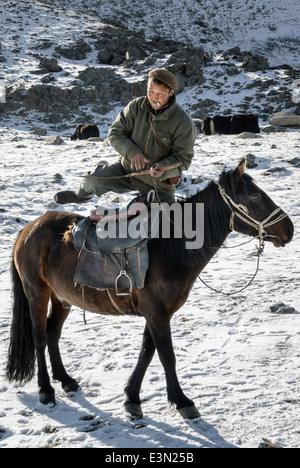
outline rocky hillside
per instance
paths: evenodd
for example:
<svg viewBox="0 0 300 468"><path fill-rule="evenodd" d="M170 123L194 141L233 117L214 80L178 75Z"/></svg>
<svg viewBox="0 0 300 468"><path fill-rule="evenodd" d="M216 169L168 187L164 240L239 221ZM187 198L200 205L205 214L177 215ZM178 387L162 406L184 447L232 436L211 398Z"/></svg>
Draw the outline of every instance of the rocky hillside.
<svg viewBox="0 0 300 468"><path fill-rule="evenodd" d="M153 0L146 2L139 2L135 0L90 0L86 2L79 0L44 0L43 4L54 5L83 14L88 14L100 18L103 22L116 25L137 32L141 31L145 32L147 38L163 37L169 39L204 47L208 52L214 52L221 49L226 50L239 45L242 50L247 50L257 54L267 54L272 66L286 63L287 55L290 55L289 59L290 65L299 66L298 52L300 43L299 38L299 26L300 4L292 0L240 0L231 1L227 0L167 0L163 2L159 0Z"/></svg>
<svg viewBox="0 0 300 468"><path fill-rule="evenodd" d="M180 84L178 100L196 119L207 114L241 112L253 112L258 114L262 122L267 122L273 113L288 109L299 113L300 107L291 98L294 82L299 76L296 66L295 55L299 40L295 34L296 6L288 0L276 10L277 2L265 0L236 2L210 1L163 2L153 1L137 6L136 2L96 1L47 0L36 2L3 0L2 23L0 34L0 84L5 90L5 102L0 103L0 114L3 120L30 125L34 122L57 131L65 131L80 122L95 121L106 130L119 109L131 99L144 94L147 74L150 69L159 66L168 67L177 77Z"/></svg>

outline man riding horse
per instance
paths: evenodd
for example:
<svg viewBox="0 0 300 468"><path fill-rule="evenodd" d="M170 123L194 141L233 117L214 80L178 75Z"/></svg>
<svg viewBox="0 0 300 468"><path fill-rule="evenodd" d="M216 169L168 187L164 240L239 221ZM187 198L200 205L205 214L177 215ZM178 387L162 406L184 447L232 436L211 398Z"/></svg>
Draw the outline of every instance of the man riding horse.
<svg viewBox="0 0 300 468"><path fill-rule="evenodd" d="M176 78L170 71L160 68L156 68L149 73L146 97L140 97L130 102L119 114L110 129L108 136L109 142L120 155L118 162L104 165L100 163L92 173L88 173L76 191L63 191L56 194L54 198L57 204L78 203L84 203L90 201L94 195L100 196L109 191L120 193L136 191L145 196L151 189L155 188L161 199L170 203L174 201L175 186L179 179L183 170L187 170L191 163L194 153L193 149L196 136L196 130L192 119L176 101L175 90L179 87ZM144 170L148 170L146 174L135 177L123 177L129 174Z"/></svg>

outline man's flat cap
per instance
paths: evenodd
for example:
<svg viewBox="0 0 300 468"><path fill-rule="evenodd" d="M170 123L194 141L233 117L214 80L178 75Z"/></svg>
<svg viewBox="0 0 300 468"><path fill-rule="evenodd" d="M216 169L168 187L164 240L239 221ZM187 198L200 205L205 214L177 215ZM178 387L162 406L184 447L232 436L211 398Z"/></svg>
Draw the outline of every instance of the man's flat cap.
<svg viewBox="0 0 300 468"><path fill-rule="evenodd" d="M179 86L178 82L174 75L169 71L165 69L161 68L157 68L152 70L149 72L149 78L158 80L173 90L178 90Z"/></svg>

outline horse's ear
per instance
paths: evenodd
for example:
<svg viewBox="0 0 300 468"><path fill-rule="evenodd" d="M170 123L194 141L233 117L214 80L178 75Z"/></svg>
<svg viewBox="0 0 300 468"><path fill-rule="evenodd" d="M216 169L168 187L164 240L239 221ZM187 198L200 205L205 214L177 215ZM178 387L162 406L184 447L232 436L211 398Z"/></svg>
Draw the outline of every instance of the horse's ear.
<svg viewBox="0 0 300 468"><path fill-rule="evenodd" d="M234 175L236 179L240 181L242 178L245 172L246 164L246 157L243 157L240 162L235 171L234 170Z"/></svg>

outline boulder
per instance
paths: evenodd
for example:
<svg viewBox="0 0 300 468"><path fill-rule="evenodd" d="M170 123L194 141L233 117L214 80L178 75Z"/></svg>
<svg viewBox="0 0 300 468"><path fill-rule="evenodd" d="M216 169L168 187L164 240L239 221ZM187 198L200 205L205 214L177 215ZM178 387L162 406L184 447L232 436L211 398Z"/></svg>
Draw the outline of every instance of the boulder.
<svg viewBox="0 0 300 468"><path fill-rule="evenodd" d="M45 139L45 142L49 145L59 145L64 142L63 141L61 137L57 135L52 135Z"/></svg>
<svg viewBox="0 0 300 468"><path fill-rule="evenodd" d="M202 47L195 47L190 45L188 46L184 46L171 55L167 61L164 66L172 72L176 77L178 81L179 85L178 94L183 91L185 86L192 86L204 84L205 80L202 71L203 65L206 59L204 51Z"/></svg>
<svg viewBox="0 0 300 468"><path fill-rule="evenodd" d="M275 314L292 314L295 312L295 308L290 306L288 306L281 302L279 302L270 307L271 312Z"/></svg>
<svg viewBox="0 0 300 468"><path fill-rule="evenodd" d="M84 84L87 92L90 87L97 95L97 99L103 104L121 102L124 104L130 100L141 95L144 82L129 82L121 76L116 74L114 70L103 67L89 67L79 73L78 77Z"/></svg>
<svg viewBox="0 0 300 468"><path fill-rule="evenodd" d="M242 139L257 139L262 138L262 136L258 134L256 134L249 132L244 132L240 134L235 138Z"/></svg>
<svg viewBox="0 0 300 468"><path fill-rule="evenodd" d="M92 50L90 46L83 39L79 39L73 43L71 43L61 44L56 47L55 46L55 51L60 55L68 59L73 60L82 60L86 58L86 54Z"/></svg>
<svg viewBox="0 0 300 468"><path fill-rule="evenodd" d="M28 110L36 110L39 112L49 112L50 108L53 112L53 106L56 102L60 106L64 105L64 102L68 102L68 95L67 91L58 87L44 84L45 85L35 85L28 89L24 101L25 108Z"/></svg>
<svg viewBox="0 0 300 468"><path fill-rule="evenodd" d="M228 50L222 54L226 61L230 57L242 63L241 67L245 70L249 72L254 72L260 70L265 70L269 69L269 64L268 59L262 56L254 55L249 51L241 51L240 47L235 47Z"/></svg>
<svg viewBox="0 0 300 468"><path fill-rule="evenodd" d="M148 55L148 53L144 33L141 32L137 35L127 30L115 27L107 26L102 30L101 35L94 44L95 48L99 51L97 57L100 64L120 65L129 60L133 61L145 59Z"/></svg>
<svg viewBox="0 0 300 468"><path fill-rule="evenodd" d="M300 127L300 116L293 113L294 112L286 111L282 111L284 112L275 113L270 119L270 124L274 126L289 127Z"/></svg>
<svg viewBox="0 0 300 468"><path fill-rule="evenodd" d="M45 69L50 72L54 72L53 73L62 71L62 67L58 65L58 63L57 59L53 58L45 58L41 60L39 64L39 68L44 69Z"/></svg>
<svg viewBox="0 0 300 468"><path fill-rule="evenodd" d="M85 141L92 142L103 142L104 140L103 138L99 137L91 137L89 138Z"/></svg>
<svg viewBox="0 0 300 468"><path fill-rule="evenodd" d="M289 163L290 164L295 167L300 168L300 158L298 157L296 157L288 161Z"/></svg>
<svg viewBox="0 0 300 468"><path fill-rule="evenodd" d="M47 129L35 126L35 127L32 128L33 135L34 134L38 136L46 136L47 134Z"/></svg>
<svg viewBox="0 0 300 468"><path fill-rule="evenodd" d="M261 56L256 56L249 52L244 58L244 60L242 64L242 68L249 72L253 72L261 70L265 70L269 69L269 64L268 59Z"/></svg>
<svg viewBox="0 0 300 468"><path fill-rule="evenodd" d="M252 168L256 168L258 165L256 161L256 156L250 153L249 153L245 155L245 157L247 162L246 164L247 168L252 169Z"/></svg>

